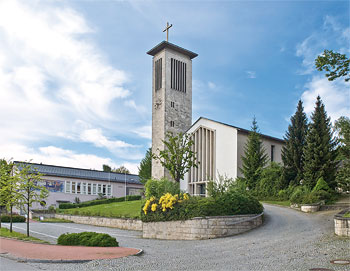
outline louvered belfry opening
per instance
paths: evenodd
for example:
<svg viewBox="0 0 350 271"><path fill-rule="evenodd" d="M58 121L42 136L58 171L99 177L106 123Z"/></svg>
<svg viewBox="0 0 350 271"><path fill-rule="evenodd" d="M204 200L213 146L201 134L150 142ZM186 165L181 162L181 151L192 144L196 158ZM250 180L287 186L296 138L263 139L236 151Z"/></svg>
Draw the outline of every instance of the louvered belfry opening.
<svg viewBox="0 0 350 271"><path fill-rule="evenodd" d="M171 58L171 87L172 89L180 91L186 93L186 78L187 64L181 61Z"/></svg>
<svg viewBox="0 0 350 271"><path fill-rule="evenodd" d="M156 61L155 62L155 90L158 90L162 88L162 58L161 58Z"/></svg>

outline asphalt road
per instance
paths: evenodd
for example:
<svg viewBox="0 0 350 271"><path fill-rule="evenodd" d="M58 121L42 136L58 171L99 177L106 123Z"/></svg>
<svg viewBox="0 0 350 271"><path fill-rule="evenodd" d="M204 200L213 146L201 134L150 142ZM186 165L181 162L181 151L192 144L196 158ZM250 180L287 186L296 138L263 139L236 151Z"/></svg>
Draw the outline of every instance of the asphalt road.
<svg viewBox="0 0 350 271"><path fill-rule="evenodd" d="M83 264L52 264L24 263L20 270L24 271L27 265L28 270L161 270L165 269L176 270L264 270L269 271L280 270L309 270L313 268L327 268L333 270L350 270L350 266L331 265L330 261L336 259L350 259L350 244L349 239L336 237L333 233L333 212L325 212L313 214L306 214L287 208L265 205L265 224L259 228L240 235L218 239L195 241L171 241L147 239L142 239L140 232L77 224L63 223L31 223L31 235L55 243L58 236L62 233L88 231L104 232L116 237L121 246L144 249L144 255L111 260L93 261ZM4 262L1 258L1 270L11 270L8 261ZM25 231L25 224L15 224L15 231Z"/></svg>

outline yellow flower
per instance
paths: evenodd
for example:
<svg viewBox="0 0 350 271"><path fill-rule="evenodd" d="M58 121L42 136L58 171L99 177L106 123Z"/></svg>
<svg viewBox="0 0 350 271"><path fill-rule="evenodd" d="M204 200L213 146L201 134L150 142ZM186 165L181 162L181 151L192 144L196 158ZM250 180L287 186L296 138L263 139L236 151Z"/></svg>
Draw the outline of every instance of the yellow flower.
<svg viewBox="0 0 350 271"><path fill-rule="evenodd" d="M152 204L151 209L154 213L155 212L158 205L155 203L156 204Z"/></svg>
<svg viewBox="0 0 350 271"><path fill-rule="evenodd" d="M188 194L185 193L183 196L184 200L188 200L189 198Z"/></svg>

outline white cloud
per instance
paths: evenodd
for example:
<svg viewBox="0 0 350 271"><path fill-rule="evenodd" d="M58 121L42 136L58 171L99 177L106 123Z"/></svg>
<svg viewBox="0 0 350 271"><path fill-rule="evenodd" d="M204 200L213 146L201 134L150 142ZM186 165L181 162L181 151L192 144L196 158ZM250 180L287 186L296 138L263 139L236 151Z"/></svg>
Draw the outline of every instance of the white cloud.
<svg viewBox="0 0 350 271"><path fill-rule="evenodd" d="M246 71L247 78L254 79L256 78L256 72L254 71Z"/></svg>
<svg viewBox="0 0 350 271"><path fill-rule="evenodd" d="M134 129L134 133L135 133L139 136L143 138L145 138L151 140L152 136L152 129L151 125L146 125L148 126L144 126Z"/></svg>
<svg viewBox="0 0 350 271"><path fill-rule="evenodd" d="M304 110L309 116L314 110L316 98L319 94L325 106L328 116L330 116L333 122L341 116L350 116L350 92L349 87L347 83L340 79L331 82L326 78L319 76L313 76L311 81L305 85L305 90L302 95L302 99L304 104Z"/></svg>
<svg viewBox="0 0 350 271"><path fill-rule="evenodd" d="M147 111L147 109L143 106L137 105L134 100L126 100L124 103L124 105L135 110L137 112L141 114L146 113Z"/></svg>
<svg viewBox="0 0 350 271"><path fill-rule="evenodd" d="M57 138L66 140L91 143L98 147L105 148L124 159L138 159L142 158L138 147L123 141L106 137L103 122L113 127L118 117L110 111L110 104L124 106L124 99L132 94L125 87L129 77L126 72L113 67L93 41L94 29L80 13L67 6L64 1L61 6L49 1L2 0L0 4L0 130L1 137L0 155L18 160L31 159L44 163L63 164L68 166L93 167L98 164L106 163L114 165L110 159L82 153L76 150L66 150L54 147ZM130 108L142 110L132 99L126 105ZM124 114L129 112L124 110ZM28 146L38 146L34 148Z"/></svg>
<svg viewBox="0 0 350 271"><path fill-rule="evenodd" d="M212 90L216 88L216 85L212 82L209 81L208 83L208 87Z"/></svg>

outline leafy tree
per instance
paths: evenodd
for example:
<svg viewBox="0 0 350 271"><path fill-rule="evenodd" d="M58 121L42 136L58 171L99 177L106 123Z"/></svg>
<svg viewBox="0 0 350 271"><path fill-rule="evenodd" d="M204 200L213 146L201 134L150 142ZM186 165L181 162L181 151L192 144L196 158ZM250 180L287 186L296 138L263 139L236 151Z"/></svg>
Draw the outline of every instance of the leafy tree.
<svg viewBox="0 0 350 271"><path fill-rule="evenodd" d="M350 160L346 160L348 161L344 161L342 165L339 167L336 175L336 179L337 187L338 187L344 191L350 191Z"/></svg>
<svg viewBox="0 0 350 271"><path fill-rule="evenodd" d="M286 143L282 149L282 159L284 166L283 165L284 186L286 187L290 184L294 185L299 184L303 177L303 165L304 159L303 154L303 150L306 144L306 138L308 127L307 121L307 117L304 111L303 105L301 100L299 100L296 112L291 118L291 122L284 138Z"/></svg>
<svg viewBox="0 0 350 271"><path fill-rule="evenodd" d="M18 183L17 176L14 176L13 173L14 166L13 162L4 160L3 158L0 162L0 206L5 206L6 208L10 213L10 232L12 232L12 228L13 208L16 204L18 199Z"/></svg>
<svg viewBox="0 0 350 271"><path fill-rule="evenodd" d="M334 52L331 50L324 50L323 55L317 57L315 61L316 70L329 72L325 74L329 81L332 81L340 77L344 77L346 82L350 80L349 71L350 71L349 67L350 59L345 56L347 55Z"/></svg>
<svg viewBox="0 0 350 271"><path fill-rule="evenodd" d="M338 159L341 160L346 160L350 159L350 118L348 117L343 116L336 120L335 123L335 130L337 131L338 135L338 140L340 144L339 147L339 154Z"/></svg>
<svg viewBox="0 0 350 271"><path fill-rule="evenodd" d="M152 162L152 153L151 148L149 148L146 153L145 157L141 160L140 165L139 169L138 167L139 173L138 173L140 181L140 182L144 184L151 178Z"/></svg>
<svg viewBox="0 0 350 271"><path fill-rule="evenodd" d="M256 119L255 116L252 123L251 131L248 136L248 139L244 149L244 156L242 156L243 163L242 172L244 176L244 179L249 190L251 190L255 188L261 177L261 172L263 168L267 163L268 158L263 147L262 141L260 137Z"/></svg>
<svg viewBox="0 0 350 271"><path fill-rule="evenodd" d="M18 204L22 207L26 207L27 219L27 236L29 236L29 218L30 208L34 202L44 203L44 199L48 197L48 190L44 186L40 185L42 174L33 169L30 164L20 164L18 167L18 172L16 173L18 177L19 183L19 188L18 186L19 193L19 197Z"/></svg>
<svg viewBox="0 0 350 271"><path fill-rule="evenodd" d="M169 131L166 136L166 140L162 140L165 145L165 150L156 150L160 153L158 155L152 154L152 156L155 160L159 160L162 166L168 170L172 178L177 182L184 178L185 173L187 173L191 167L198 167L196 161L195 152L192 151L192 147L194 143L192 139L191 141L190 135L181 133L174 135Z"/></svg>
<svg viewBox="0 0 350 271"><path fill-rule="evenodd" d="M310 190L314 187L318 179L322 177L326 181L330 188L334 189L336 185L335 181L336 165L336 160L337 154L336 149L336 141L333 137L333 132L331 126L330 119L327 115L324 104L323 105L322 101L319 95L317 98L315 109L311 116L311 121L306 139L306 144L304 150L304 183Z"/></svg>
<svg viewBox="0 0 350 271"><path fill-rule="evenodd" d="M103 164L103 171L106 172L112 172L112 169L109 165Z"/></svg>
<svg viewBox="0 0 350 271"><path fill-rule="evenodd" d="M264 168L263 169L261 173L261 178L258 183L257 185L256 194L259 198L266 198L264 199L273 198L277 198L278 194L278 192L282 189L283 185L283 169L278 163L272 162L266 167Z"/></svg>
<svg viewBox="0 0 350 271"><path fill-rule="evenodd" d="M130 174L130 171L124 166L119 166L121 167L112 170L112 172L126 174Z"/></svg>

